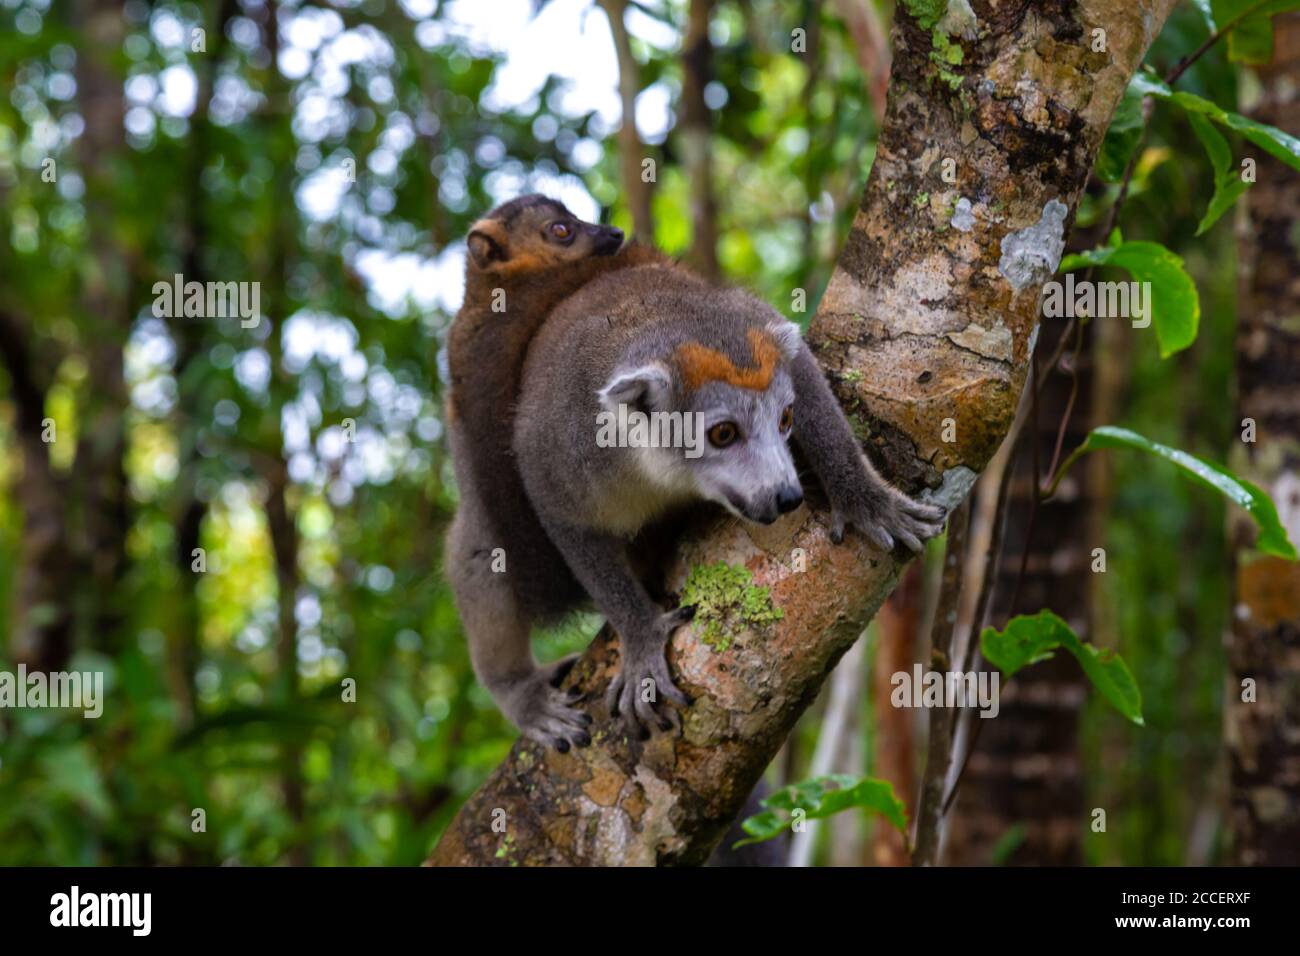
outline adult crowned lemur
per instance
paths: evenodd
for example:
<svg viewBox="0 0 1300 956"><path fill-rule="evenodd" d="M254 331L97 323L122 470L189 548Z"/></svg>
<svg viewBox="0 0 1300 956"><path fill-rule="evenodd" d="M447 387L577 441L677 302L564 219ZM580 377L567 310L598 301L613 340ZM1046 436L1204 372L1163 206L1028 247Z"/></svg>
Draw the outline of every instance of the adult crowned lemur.
<svg viewBox="0 0 1300 956"><path fill-rule="evenodd" d="M563 751L590 743L591 718L559 684L573 658L538 667L529 644L534 627L555 622L591 602L620 635L620 668L606 695L611 711L640 735L669 725L660 709L663 697L685 707L691 703L670 675L665 648L674 629L691 618L692 608L660 608L635 568L635 542L688 505L709 501L746 520L768 524L802 504L803 493L789 444L791 437L816 475L831 505L833 541L850 525L884 551L900 545L915 551L940 530L944 512L936 505L914 501L887 483L870 465L797 326L745 291L713 285L652 249L623 242L619 230L582 221L553 199L532 195L504 203L474 225L469 233L465 301L450 330L448 429L460 500L447 542L446 563L477 674L507 717L528 737ZM674 414L698 423L705 439L692 447L630 447L599 440L602 413Z"/></svg>

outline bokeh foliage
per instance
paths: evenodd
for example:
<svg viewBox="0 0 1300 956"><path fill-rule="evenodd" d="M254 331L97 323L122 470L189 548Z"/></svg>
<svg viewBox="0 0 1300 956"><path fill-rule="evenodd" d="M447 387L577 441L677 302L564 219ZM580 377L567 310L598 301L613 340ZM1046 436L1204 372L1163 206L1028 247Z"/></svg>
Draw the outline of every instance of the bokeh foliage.
<svg viewBox="0 0 1300 956"><path fill-rule="evenodd" d="M70 668L104 670L109 694L99 721L57 711L0 710L0 863L415 864L453 812L505 753L515 735L474 680L440 563L442 541L456 501L442 430L443 382L437 357L458 299L461 238L483 210L526 189L581 186L616 225L632 224L620 197L614 130L595 109L575 110L554 77L524 104L497 109L490 94L504 59L458 30L456 5L438 0L126 1L124 42L110 60L122 84L126 148L94 172L126 273L106 276L130 305L129 335L120 344L131 399L125 415L130 523L116 634L80 628ZM855 46L827 3L724 0L714 10L714 162L722 271L800 321L812 313L873 157L877 130ZM1092 852L1097 863L1177 863L1219 754L1221 640L1228 604L1222 503L1135 460L1117 460L1108 546L1118 637L1144 695L1147 729L1137 732L1099 705L1089 724L1090 780L1097 801L1125 808L1119 837ZM87 356L108 334L81 294L100 266L87 218L88 171L75 148L85 124L74 70L88 43L77 2L0 0L0 294L55 363L44 409L59 429L51 466L74 476L76 440L97 397L88 389ZM1184 257L1202 292L1202 335L1184 358L1162 361L1149 335L1128 341L1121 424L1218 461L1233 436L1229 396L1235 269L1229 216L1207 236L1191 239L1214 179L1184 118L1157 113L1122 224L1127 238L1161 240ZM264 322L166 320L151 314L152 283L197 270L205 279L262 282ZM14 414L0 371L0 624L10 627L24 525ZM646 144L658 163L655 240L681 255L692 241L688 189L672 129ZM297 568L293 594L281 594L269 508L271 463L283 462ZM683 80L680 49L630 21L644 85L660 84L676 104ZM1183 86L1231 107L1238 73L1214 53L1196 65ZM1206 35L1192 10L1179 10L1150 58L1167 65ZM207 570L197 576L176 554L180 514L197 502ZM582 646L595 627L588 618L541 641L546 658ZM636 15L684 31L683 0L644 0ZM817 19L819 41L804 56L790 53L790 32ZM1080 221L1102 216L1115 190L1093 190ZM284 44L277 70L266 24L274 12ZM807 289L807 312L792 312L793 289ZM815 716L796 730L795 742L815 736ZM190 49L195 27L206 29L206 51ZM194 809L206 811L206 833L191 830ZM56 161L57 182L41 179L44 160ZM356 702L344 701L343 679L355 680ZM799 780L805 745L787 765Z"/></svg>

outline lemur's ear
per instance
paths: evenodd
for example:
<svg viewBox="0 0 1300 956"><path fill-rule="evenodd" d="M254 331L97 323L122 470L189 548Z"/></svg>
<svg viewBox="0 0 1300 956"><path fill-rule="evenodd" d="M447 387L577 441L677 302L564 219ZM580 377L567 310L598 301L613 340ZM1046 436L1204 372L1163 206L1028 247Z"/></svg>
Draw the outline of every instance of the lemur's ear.
<svg viewBox="0 0 1300 956"><path fill-rule="evenodd" d="M778 319L769 323L767 330L785 359L792 360L798 355L802 345L801 330L795 323L782 319Z"/></svg>
<svg viewBox="0 0 1300 956"><path fill-rule="evenodd" d="M509 258L506 236L501 224L488 218L477 222L473 225L467 239L468 254L476 267L485 270L505 261Z"/></svg>
<svg viewBox="0 0 1300 956"><path fill-rule="evenodd" d="M620 405L636 406L642 405L652 410L661 407L666 403L671 386L671 377L667 368L661 363L651 363L638 367L621 369L615 372L598 394L602 405L613 412Z"/></svg>

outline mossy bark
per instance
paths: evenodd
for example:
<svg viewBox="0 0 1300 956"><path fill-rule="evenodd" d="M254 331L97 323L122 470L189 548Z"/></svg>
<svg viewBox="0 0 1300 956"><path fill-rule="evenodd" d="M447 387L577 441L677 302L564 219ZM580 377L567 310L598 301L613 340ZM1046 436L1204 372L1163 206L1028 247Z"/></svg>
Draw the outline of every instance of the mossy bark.
<svg viewBox="0 0 1300 956"><path fill-rule="evenodd" d="M1036 332L1040 287L1055 272L1068 222L1115 106L1175 0L974 1L975 26L958 16L925 30L901 7L893 34L894 57L885 127L859 211L808 338L846 409L869 433L870 452L892 478L912 493L926 488L951 507L963 498L1011 424ZM702 529L684 545L668 581L678 591L689 567L721 561L744 565L784 612L779 622L737 635L723 654L704 645L692 626L678 630L669 652L678 681L695 699L678 732L659 733L645 743L630 740L610 723L599 700L611 673L610 635L600 635L568 679L585 691L596 720L593 746L561 755L521 740L454 819L428 861L432 865L669 865L702 863L825 678L897 582L901 558L872 550L858 535L832 546L824 512L801 509L769 528L728 523ZM933 59L934 31L952 25L946 46L961 45L961 64ZM1094 52L1094 29L1104 30L1106 52Z"/></svg>

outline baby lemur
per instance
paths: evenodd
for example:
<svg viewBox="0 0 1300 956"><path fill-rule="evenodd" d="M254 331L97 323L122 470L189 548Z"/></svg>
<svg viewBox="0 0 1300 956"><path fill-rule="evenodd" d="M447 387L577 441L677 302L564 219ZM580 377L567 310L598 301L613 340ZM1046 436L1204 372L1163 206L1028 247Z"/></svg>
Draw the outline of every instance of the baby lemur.
<svg viewBox="0 0 1300 956"><path fill-rule="evenodd" d="M462 499L448 539L448 567L477 673L507 716L529 737L562 750L588 743L590 718L554 685L566 662L539 669L532 656L529 637L535 624L573 610L588 596L620 636L620 671L607 692L611 710L641 732L665 721L656 709L659 698L690 703L671 678L665 656L668 639L690 610L662 611L634 570L632 539L692 502L711 501L748 520L768 523L801 504L803 496L787 440L793 436L824 487L832 508L832 532L837 541L850 523L883 550L900 543L914 550L941 529L942 508L914 501L884 482L868 462L796 325L741 290L717 287L656 255L651 264L608 262L547 313L533 313L533 303L517 297L533 333L515 401L496 393L480 403L476 380L485 364L465 363L466 379L457 382L454 352L452 442ZM696 447L610 447L598 438L601 412L616 412L631 411L694 416L707 439ZM462 424L475 405L490 420L500 453L483 454ZM508 481L522 480L523 495L502 496L494 490L502 474L482 476L478 461L514 466ZM473 342L484 363L491 352L490 316ZM532 589L568 574L578 588ZM529 566L548 552L564 570ZM531 551L522 551L515 537L522 528ZM506 571L501 573L495 548L505 549ZM513 435L505 452L502 433L512 426ZM540 528L542 545L528 538Z"/></svg>

